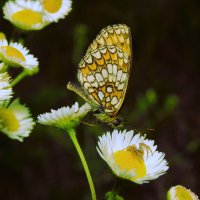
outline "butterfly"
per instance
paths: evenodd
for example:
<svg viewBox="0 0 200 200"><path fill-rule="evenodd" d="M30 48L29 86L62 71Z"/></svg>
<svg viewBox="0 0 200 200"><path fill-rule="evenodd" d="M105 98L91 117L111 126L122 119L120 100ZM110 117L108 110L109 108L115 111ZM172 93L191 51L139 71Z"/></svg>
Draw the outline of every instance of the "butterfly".
<svg viewBox="0 0 200 200"><path fill-rule="evenodd" d="M113 127L119 127L123 126L123 122L118 116L118 112L119 112L123 104L127 88L129 78L130 74L130 69L132 58L131 33L130 29L126 24L122 24L108 26L102 30L93 41L90 45L85 55L82 59L79 64L77 77L81 87L73 83L69 82L67 86L68 89L73 91L82 97L85 101L89 103L92 109L94 115L100 122L105 123Z"/></svg>

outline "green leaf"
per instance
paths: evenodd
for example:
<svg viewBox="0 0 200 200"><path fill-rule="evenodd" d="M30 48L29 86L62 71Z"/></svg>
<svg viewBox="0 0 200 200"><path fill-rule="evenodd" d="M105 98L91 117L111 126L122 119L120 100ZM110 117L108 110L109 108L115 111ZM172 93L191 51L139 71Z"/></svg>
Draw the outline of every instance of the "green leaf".
<svg viewBox="0 0 200 200"><path fill-rule="evenodd" d="M110 191L108 192L107 192L105 196L106 200L124 200L124 198L119 195L118 195L116 191Z"/></svg>
<svg viewBox="0 0 200 200"><path fill-rule="evenodd" d="M166 112L168 112L168 113L174 110L178 103L178 97L175 95L171 95L166 98L164 107Z"/></svg>

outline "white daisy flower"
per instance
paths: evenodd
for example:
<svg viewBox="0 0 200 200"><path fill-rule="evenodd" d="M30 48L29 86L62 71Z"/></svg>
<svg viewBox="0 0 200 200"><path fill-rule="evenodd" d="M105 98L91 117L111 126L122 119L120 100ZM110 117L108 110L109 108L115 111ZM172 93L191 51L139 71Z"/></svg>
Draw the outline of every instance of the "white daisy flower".
<svg viewBox="0 0 200 200"><path fill-rule="evenodd" d="M180 185L178 185L173 187L168 191L167 195L167 199L170 200L199 200L198 196L195 194L190 190Z"/></svg>
<svg viewBox="0 0 200 200"><path fill-rule="evenodd" d="M157 178L163 174L168 170L168 163L164 158L165 154L157 151L156 152L157 146L154 145L154 141L145 139L145 137L138 134L134 136L134 131L128 131L124 130L123 132L116 130L114 130L111 134L108 132L99 138L97 150L101 157L105 160L112 170L114 174L122 178L127 179L133 182L140 184L149 182L149 181Z"/></svg>
<svg viewBox="0 0 200 200"><path fill-rule="evenodd" d="M20 66L27 70L27 71L29 74L33 74L38 72L38 63L39 65L37 58L36 59L33 55L29 54L29 50L22 46L22 44L18 43L12 43L12 42L8 44L7 40L1 40L0 43L0 57L2 60L2 61L11 66L16 66L16 67Z"/></svg>
<svg viewBox="0 0 200 200"><path fill-rule="evenodd" d="M39 30L41 29L49 23L43 21L43 9L39 1L35 1L31 0L27 1L28 0L17 0L15 1L10 1L6 2L3 8L4 16L4 17L12 23L19 28L23 30L29 31L30 30Z"/></svg>
<svg viewBox="0 0 200 200"><path fill-rule="evenodd" d="M66 18L64 17L69 14L69 13L72 9L72 4L71 0L40 0L44 10L44 20L50 22L56 22L60 19Z"/></svg>
<svg viewBox="0 0 200 200"><path fill-rule="evenodd" d="M13 94L12 88L10 84L10 79L11 79L7 72L0 72L0 105L6 101L11 99ZM2 68L2 64L0 64L0 71Z"/></svg>
<svg viewBox="0 0 200 200"><path fill-rule="evenodd" d="M12 139L17 139L15 140L23 141L24 137L28 137L32 130L35 123L32 118L29 109L25 106L20 104L19 100L17 99L16 98L8 107L4 107L0 108L0 130Z"/></svg>
<svg viewBox="0 0 200 200"><path fill-rule="evenodd" d="M38 122L42 124L51 126L55 126L61 129L65 130L71 128L73 128L79 124L81 119L91 110L91 107L87 103L80 107L79 106L77 102L70 108L69 106L60 108L58 110L54 110L52 109L50 113L48 113L42 114L38 116Z"/></svg>

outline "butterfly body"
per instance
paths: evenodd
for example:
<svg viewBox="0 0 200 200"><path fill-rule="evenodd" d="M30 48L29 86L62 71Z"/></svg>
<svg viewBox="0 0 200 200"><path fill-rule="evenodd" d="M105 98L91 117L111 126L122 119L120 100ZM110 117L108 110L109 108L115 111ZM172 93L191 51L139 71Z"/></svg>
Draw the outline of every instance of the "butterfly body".
<svg viewBox="0 0 200 200"><path fill-rule="evenodd" d="M112 25L114 26L109 26L103 29L97 37L92 43L89 47L86 54L82 59L79 64L78 73L78 79L81 85L81 89L77 90L72 86L67 88L74 91L84 98L91 106L94 114L99 121L106 123L114 127L121 125L121 120L117 117L117 113L118 113L123 103L129 79L131 59L130 30L126 25Z"/></svg>

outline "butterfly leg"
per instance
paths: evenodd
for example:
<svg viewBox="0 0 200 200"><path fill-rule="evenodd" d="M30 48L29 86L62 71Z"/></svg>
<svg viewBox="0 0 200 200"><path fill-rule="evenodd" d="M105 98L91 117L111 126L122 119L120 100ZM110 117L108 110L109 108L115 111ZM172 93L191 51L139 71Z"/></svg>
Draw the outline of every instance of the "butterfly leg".
<svg viewBox="0 0 200 200"><path fill-rule="evenodd" d="M147 144L141 143L139 145L139 149L142 153L144 155L145 150L147 153L147 158L148 156L149 151L152 155L153 154L152 150Z"/></svg>

